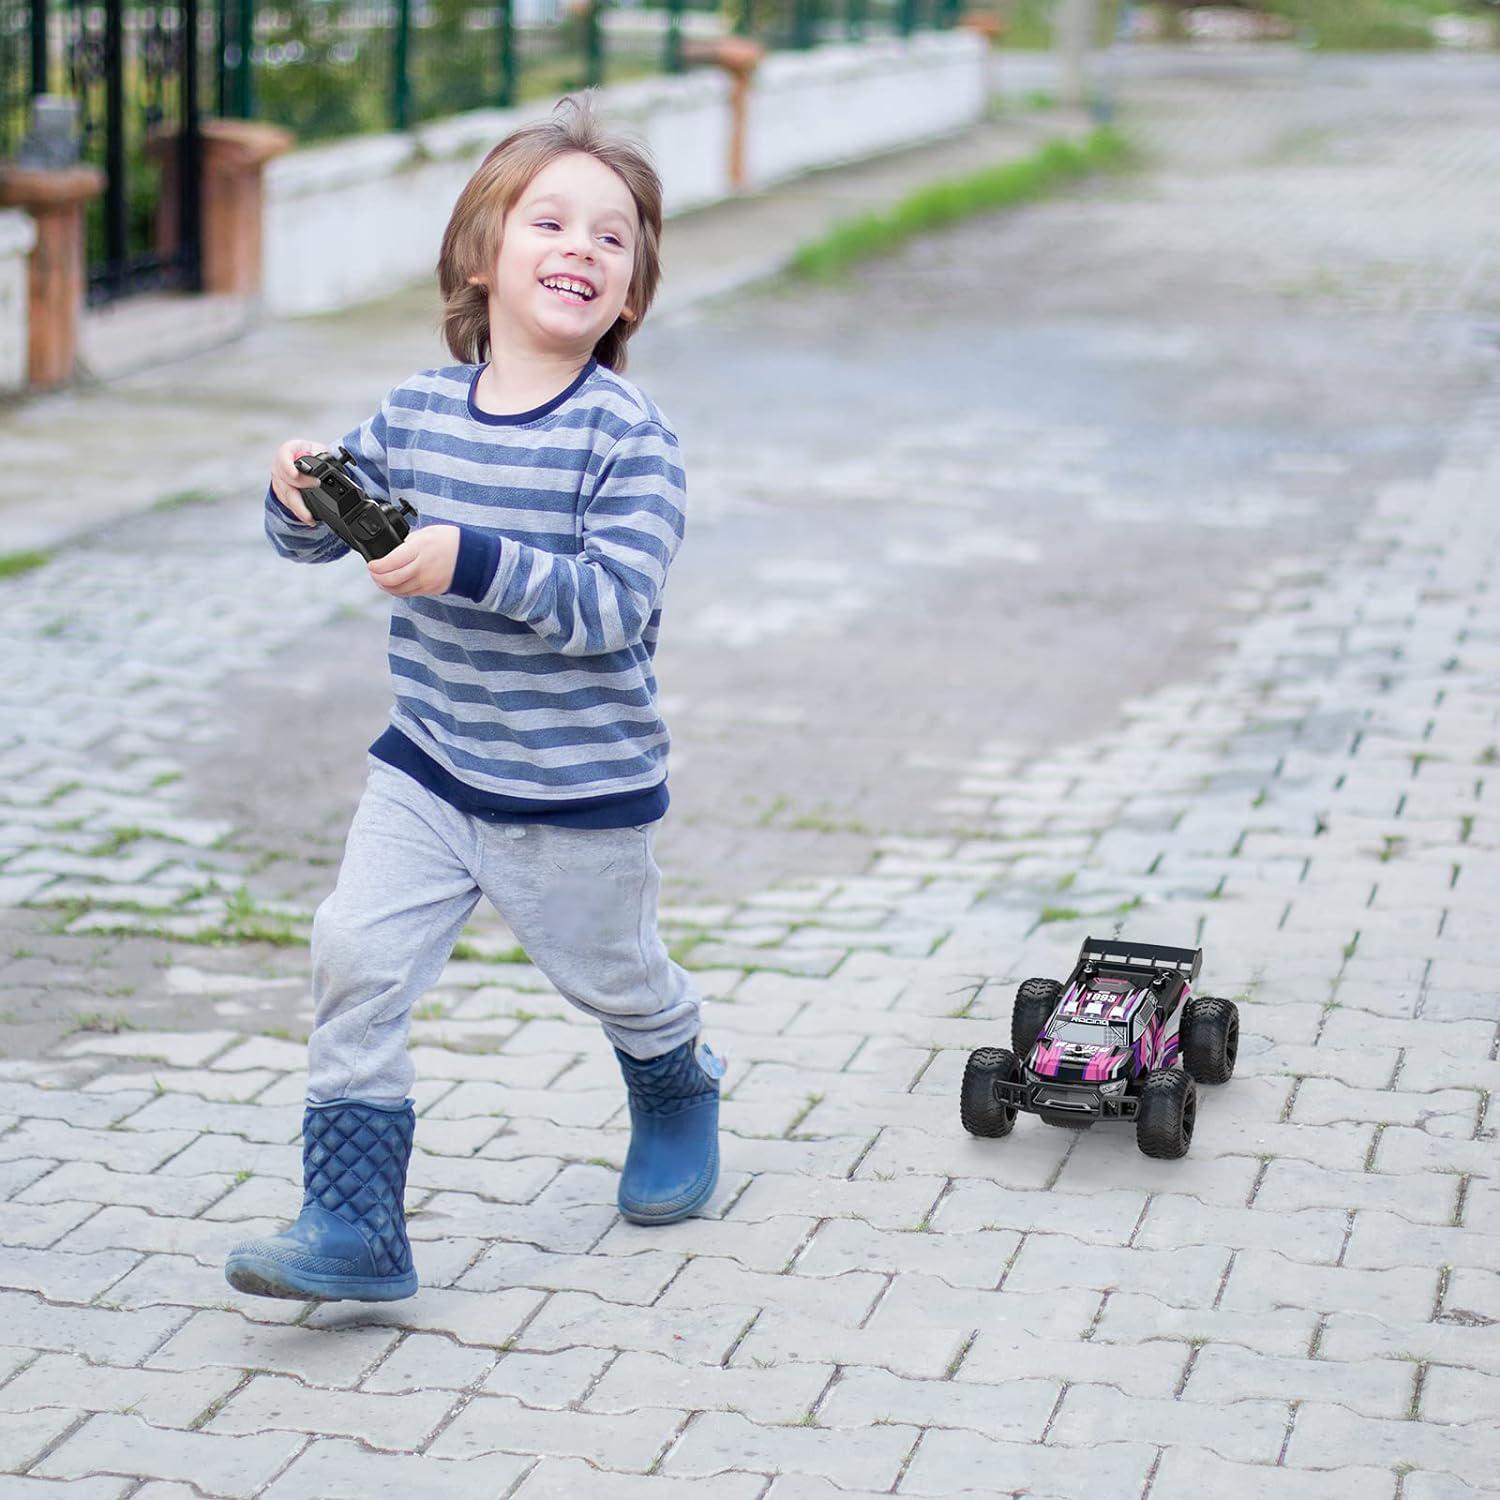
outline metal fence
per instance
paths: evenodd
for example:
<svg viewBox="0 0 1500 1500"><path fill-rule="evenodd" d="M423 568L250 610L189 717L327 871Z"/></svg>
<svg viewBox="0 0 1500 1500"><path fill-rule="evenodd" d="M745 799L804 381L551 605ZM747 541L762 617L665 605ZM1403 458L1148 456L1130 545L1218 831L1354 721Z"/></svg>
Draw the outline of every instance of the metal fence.
<svg viewBox="0 0 1500 1500"><path fill-rule="evenodd" d="M955 24L961 0L668 0L659 4L580 0L199 0L196 27L204 112L262 119L291 128L303 142L397 128L480 106L500 106L683 67L682 39L750 35L771 48L799 48ZM180 27L182 0L0 0L0 157L11 155L25 130L30 95L44 89L80 97L86 128L98 128L89 116L88 82L102 74L118 16L125 26L125 116L150 120L164 52L187 53Z"/></svg>
<svg viewBox="0 0 1500 1500"><path fill-rule="evenodd" d="M425 120L483 106L500 106L681 68L683 36L751 35L772 47L799 47L957 23L959 0L728 0L721 6L674 0L659 6L571 0L219 0L224 13L223 85L224 113L261 118L286 126L308 141L367 131L407 128Z"/></svg>

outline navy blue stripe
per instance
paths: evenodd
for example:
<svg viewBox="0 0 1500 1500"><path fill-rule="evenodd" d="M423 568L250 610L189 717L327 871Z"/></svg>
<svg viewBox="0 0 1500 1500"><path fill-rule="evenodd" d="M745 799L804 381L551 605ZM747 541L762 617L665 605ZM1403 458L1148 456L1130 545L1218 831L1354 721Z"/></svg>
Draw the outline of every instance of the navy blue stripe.
<svg viewBox="0 0 1500 1500"><path fill-rule="evenodd" d="M494 822L542 823L579 828L636 827L659 820L669 807L669 796L665 780L646 790L571 801L515 798L477 792L453 776L392 725L369 747L373 755L407 774L461 811Z"/></svg>

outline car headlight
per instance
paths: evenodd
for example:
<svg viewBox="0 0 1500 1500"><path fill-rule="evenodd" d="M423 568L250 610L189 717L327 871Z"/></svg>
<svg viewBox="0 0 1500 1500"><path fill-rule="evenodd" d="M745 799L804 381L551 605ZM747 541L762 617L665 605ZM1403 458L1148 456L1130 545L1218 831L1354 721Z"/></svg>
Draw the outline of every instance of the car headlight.
<svg viewBox="0 0 1500 1500"><path fill-rule="evenodd" d="M1126 1086L1126 1080L1122 1078L1101 1084L1099 1090L1102 1095L1115 1097L1124 1093Z"/></svg>

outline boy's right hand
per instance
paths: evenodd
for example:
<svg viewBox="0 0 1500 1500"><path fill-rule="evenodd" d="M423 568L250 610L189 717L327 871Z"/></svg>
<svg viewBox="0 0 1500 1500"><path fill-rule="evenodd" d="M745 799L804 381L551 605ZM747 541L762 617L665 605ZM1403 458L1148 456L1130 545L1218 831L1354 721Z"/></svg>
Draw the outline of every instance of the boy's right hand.
<svg viewBox="0 0 1500 1500"><path fill-rule="evenodd" d="M299 490L316 487L318 482L313 476L301 474L294 466L295 459L301 456L327 451L324 445L301 439L293 439L281 445L274 458L271 477L271 487L278 500L300 522L309 526L319 524L301 497Z"/></svg>

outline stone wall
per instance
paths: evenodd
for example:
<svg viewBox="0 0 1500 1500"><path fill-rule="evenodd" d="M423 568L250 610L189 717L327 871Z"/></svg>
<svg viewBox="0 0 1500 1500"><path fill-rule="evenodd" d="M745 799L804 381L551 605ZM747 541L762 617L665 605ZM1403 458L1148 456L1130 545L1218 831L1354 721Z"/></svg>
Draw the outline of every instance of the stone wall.
<svg viewBox="0 0 1500 1500"><path fill-rule="evenodd" d="M456 196L489 147L516 125L546 114L552 105L543 102L517 109L474 111L399 134L368 137L300 150L269 164L266 174L264 296L267 311L282 315L330 311L385 293L433 272L442 231ZM757 73L747 108L746 168L749 187L763 187L814 168L881 152L957 130L981 117L986 99L986 47L981 38L965 30L769 55ZM731 119L728 78L713 68L601 89L598 106L609 121L645 139L661 171L668 214L728 198Z"/></svg>
<svg viewBox="0 0 1500 1500"><path fill-rule="evenodd" d="M12 394L25 389L28 378L28 257L35 239L35 226L30 216L22 210L0 210L0 395Z"/></svg>

